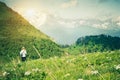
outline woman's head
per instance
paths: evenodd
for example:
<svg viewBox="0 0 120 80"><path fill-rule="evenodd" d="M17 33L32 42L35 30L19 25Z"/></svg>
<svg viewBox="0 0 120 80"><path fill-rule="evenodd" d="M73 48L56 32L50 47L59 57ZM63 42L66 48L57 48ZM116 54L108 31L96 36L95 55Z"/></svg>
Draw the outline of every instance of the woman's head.
<svg viewBox="0 0 120 80"><path fill-rule="evenodd" d="M22 47L22 49L25 49L25 47Z"/></svg>

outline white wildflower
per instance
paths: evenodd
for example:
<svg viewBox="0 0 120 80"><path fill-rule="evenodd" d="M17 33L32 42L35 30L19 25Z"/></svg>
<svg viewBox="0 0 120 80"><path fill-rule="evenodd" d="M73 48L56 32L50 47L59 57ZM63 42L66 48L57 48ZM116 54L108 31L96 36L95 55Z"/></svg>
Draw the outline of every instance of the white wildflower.
<svg viewBox="0 0 120 80"><path fill-rule="evenodd" d="M94 74L98 74L98 70L94 70L96 71L91 71L91 74L94 75Z"/></svg>
<svg viewBox="0 0 120 80"><path fill-rule="evenodd" d="M40 71L37 67L36 69L32 69L33 72L39 72Z"/></svg>
<svg viewBox="0 0 120 80"><path fill-rule="evenodd" d="M3 71L3 76L5 76L11 73L7 73L6 70L4 73Z"/></svg>
<svg viewBox="0 0 120 80"><path fill-rule="evenodd" d="M117 71L119 68L120 70L120 64L115 67Z"/></svg>
<svg viewBox="0 0 120 80"><path fill-rule="evenodd" d="M5 72L4 71L3 76L6 76L7 72Z"/></svg>
<svg viewBox="0 0 120 80"><path fill-rule="evenodd" d="M29 75L32 73L29 71L27 71L27 73L26 71L24 75L28 76Z"/></svg>
<svg viewBox="0 0 120 80"><path fill-rule="evenodd" d="M64 77L70 76L70 74L68 72Z"/></svg>

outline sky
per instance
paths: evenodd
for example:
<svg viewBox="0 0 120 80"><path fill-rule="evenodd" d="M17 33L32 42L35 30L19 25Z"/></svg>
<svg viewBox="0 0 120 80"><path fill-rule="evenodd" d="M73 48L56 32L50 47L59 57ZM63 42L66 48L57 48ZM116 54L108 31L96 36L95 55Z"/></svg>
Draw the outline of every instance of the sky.
<svg viewBox="0 0 120 80"><path fill-rule="evenodd" d="M53 38L56 43L61 44L73 44L78 38L83 36L92 35L105 34L113 36L119 36L120 38L120 0L0 0L1 1L6 3L7 5L20 14L33 25L38 29L52 38Z"/></svg>

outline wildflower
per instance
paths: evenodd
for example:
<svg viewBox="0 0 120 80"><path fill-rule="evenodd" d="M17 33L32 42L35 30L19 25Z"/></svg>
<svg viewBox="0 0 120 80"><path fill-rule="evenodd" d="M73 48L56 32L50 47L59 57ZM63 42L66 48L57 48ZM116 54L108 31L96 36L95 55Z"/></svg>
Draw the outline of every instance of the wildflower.
<svg viewBox="0 0 120 80"><path fill-rule="evenodd" d="M98 74L98 70L94 70L96 71L91 71L91 74L94 75L94 74Z"/></svg>
<svg viewBox="0 0 120 80"><path fill-rule="evenodd" d="M7 73L6 70L3 74L3 76L5 76L11 73Z"/></svg>
<svg viewBox="0 0 120 80"><path fill-rule="evenodd" d="M26 71L24 75L28 76L29 75L32 73L29 71L27 71L27 73Z"/></svg>
<svg viewBox="0 0 120 80"><path fill-rule="evenodd" d="M36 69L32 69L32 71L37 72L41 71L37 68Z"/></svg>
<svg viewBox="0 0 120 80"><path fill-rule="evenodd" d="M3 75L4 76L8 73L6 72L4 72Z"/></svg>
<svg viewBox="0 0 120 80"><path fill-rule="evenodd" d="M70 76L69 72L68 75L67 73L64 77Z"/></svg>
<svg viewBox="0 0 120 80"><path fill-rule="evenodd" d="M117 71L119 68L120 70L120 64L115 67Z"/></svg>

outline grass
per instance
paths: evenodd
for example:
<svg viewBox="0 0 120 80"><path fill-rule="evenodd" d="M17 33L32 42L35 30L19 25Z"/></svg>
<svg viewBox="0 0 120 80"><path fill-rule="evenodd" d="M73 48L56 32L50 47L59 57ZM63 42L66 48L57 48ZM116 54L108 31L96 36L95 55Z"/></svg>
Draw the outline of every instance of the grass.
<svg viewBox="0 0 120 80"><path fill-rule="evenodd" d="M6 6L5 4L0 2L0 16L1 14L0 21L0 48L0 80L120 80L120 61L119 63L120 55L120 51L106 52L86 54L84 53L86 52L84 47L80 49L79 47L71 47L71 49L66 49L66 52L72 53L68 55L61 54L65 52L64 51L46 35L38 30L27 21L18 14L11 9ZM18 58L20 49L23 46L25 46L29 55L27 55L27 61L25 62L21 62L20 58L19 57ZM39 58L38 54L39 52L42 58L38 59ZM82 53L84 54L78 54L80 53L78 52ZM38 60L33 60L33 59L37 59Z"/></svg>
<svg viewBox="0 0 120 80"><path fill-rule="evenodd" d="M120 61L119 63L120 55L120 51L114 51L110 52L97 53L91 54L80 54L76 56L77 55L69 55L61 57L52 57L48 59L42 59L34 60L23 62L20 61L19 58L16 60L13 59L11 63L6 64L2 66L1 74L0 79L5 80L7 79L12 80L120 80ZM4 76L3 74L6 72L6 73Z"/></svg>
<svg viewBox="0 0 120 80"><path fill-rule="evenodd" d="M59 46L59 45L54 42L50 37L46 35L42 32L37 29L26 20L19 14L11 9L12 8L7 7L7 5L2 2L0 2L0 11L1 9L0 14L0 65L5 62L11 61L7 58L16 58L19 54L20 51L23 46L28 50L26 51L30 54L26 56L30 57L28 58L31 59L38 59L39 57L37 53L36 52L37 49L40 54L41 52L41 56L44 58L48 58L51 57L55 55L58 56L62 56L60 55L64 52L63 51ZM36 49L36 50L32 47L34 46ZM48 53L50 54L45 54Z"/></svg>

